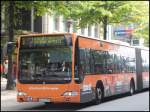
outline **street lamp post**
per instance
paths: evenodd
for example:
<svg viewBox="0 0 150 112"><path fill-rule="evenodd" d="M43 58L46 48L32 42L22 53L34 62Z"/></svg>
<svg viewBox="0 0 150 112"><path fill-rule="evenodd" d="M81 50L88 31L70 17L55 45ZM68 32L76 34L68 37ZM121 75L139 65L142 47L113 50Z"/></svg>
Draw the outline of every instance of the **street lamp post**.
<svg viewBox="0 0 150 112"><path fill-rule="evenodd" d="M68 30L68 34L70 31L71 25L73 22L74 21L70 18L68 18L67 22L66 20Z"/></svg>

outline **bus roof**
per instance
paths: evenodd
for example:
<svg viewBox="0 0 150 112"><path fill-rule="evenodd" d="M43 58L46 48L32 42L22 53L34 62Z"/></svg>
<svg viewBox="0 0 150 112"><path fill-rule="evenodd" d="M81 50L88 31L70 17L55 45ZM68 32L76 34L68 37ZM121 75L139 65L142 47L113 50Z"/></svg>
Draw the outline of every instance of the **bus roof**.
<svg viewBox="0 0 150 112"><path fill-rule="evenodd" d="M128 43L117 40L105 40L91 37L80 35L76 35L84 38L88 38L89 39L101 41L113 44L124 46L132 48L137 48L145 50L149 50L149 47L139 46L132 46L129 44Z"/></svg>

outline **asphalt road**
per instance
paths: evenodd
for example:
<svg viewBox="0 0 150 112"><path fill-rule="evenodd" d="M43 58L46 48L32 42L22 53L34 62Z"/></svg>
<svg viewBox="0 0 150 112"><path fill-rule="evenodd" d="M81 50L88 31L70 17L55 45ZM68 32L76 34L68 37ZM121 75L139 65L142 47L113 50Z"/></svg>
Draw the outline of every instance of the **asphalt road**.
<svg viewBox="0 0 150 112"><path fill-rule="evenodd" d="M16 102L16 92L14 91L1 91L1 109L2 111L15 110L13 111L22 110L51 110L55 111L58 110L65 110L63 111L70 110L88 111L149 111L149 90L144 90L146 91L139 92L133 95L134 96L130 96L127 94L119 95L111 97L105 99L103 103L98 105L94 105L90 103L82 104L53 104L48 106L43 103L24 103L20 103Z"/></svg>

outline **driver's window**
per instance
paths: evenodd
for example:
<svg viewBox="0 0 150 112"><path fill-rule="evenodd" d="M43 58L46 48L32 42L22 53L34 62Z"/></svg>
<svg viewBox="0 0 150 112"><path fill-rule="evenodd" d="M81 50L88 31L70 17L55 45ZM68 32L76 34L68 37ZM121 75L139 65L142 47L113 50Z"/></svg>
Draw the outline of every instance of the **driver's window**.
<svg viewBox="0 0 150 112"><path fill-rule="evenodd" d="M75 53L79 53L76 55L76 60L75 73L75 80L77 83L81 83L83 81L84 77L85 63L85 54L84 49L80 49Z"/></svg>

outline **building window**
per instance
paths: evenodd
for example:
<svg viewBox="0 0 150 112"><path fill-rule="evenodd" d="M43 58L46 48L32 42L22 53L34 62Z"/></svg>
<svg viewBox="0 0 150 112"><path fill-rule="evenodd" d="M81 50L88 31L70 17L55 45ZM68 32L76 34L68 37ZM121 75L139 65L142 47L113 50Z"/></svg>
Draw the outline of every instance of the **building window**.
<svg viewBox="0 0 150 112"><path fill-rule="evenodd" d="M81 28L81 33L83 36L85 32L84 28Z"/></svg>
<svg viewBox="0 0 150 112"><path fill-rule="evenodd" d="M91 28L92 27L88 26L88 36L91 36Z"/></svg>
<svg viewBox="0 0 150 112"><path fill-rule="evenodd" d="M64 31L67 32L68 31L67 24L66 20L63 21L65 21L64 24Z"/></svg>
<svg viewBox="0 0 150 112"><path fill-rule="evenodd" d="M34 32L37 32L42 33L42 17L40 16L36 16L34 20Z"/></svg>
<svg viewBox="0 0 150 112"><path fill-rule="evenodd" d="M77 30L75 24L72 24L73 32L77 32L75 31Z"/></svg>
<svg viewBox="0 0 150 112"><path fill-rule="evenodd" d="M96 25L94 28L94 36L97 37L98 37L98 27Z"/></svg>
<svg viewBox="0 0 150 112"><path fill-rule="evenodd" d="M59 20L59 16L56 16L54 22L55 20L55 30L58 31L59 31L59 23L60 25Z"/></svg>
<svg viewBox="0 0 150 112"><path fill-rule="evenodd" d="M17 20L16 23L18 24L15 25L15 29L19 29L24 30L31 31L31 11L29 10L27 10L23 8L21 9L16 9L16 16Z"/></svg>

